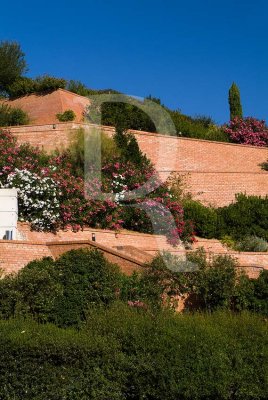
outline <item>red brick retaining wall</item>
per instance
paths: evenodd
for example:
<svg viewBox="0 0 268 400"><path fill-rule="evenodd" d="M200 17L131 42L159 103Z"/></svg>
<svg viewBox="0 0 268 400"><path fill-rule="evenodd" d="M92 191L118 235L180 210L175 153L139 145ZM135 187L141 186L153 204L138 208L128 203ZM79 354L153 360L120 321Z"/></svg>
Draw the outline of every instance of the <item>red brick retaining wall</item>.
<svg viewBox="0 0 268 400"><path fill-rule="evenodd" d="M235 199L235 194L242 192L264 196L268 194L268 173L261 169L260 164L268 160L268 149L249 146L184 138L173 137L145 132L133 131L143 152L145 152L155 165L162 178L166 179L172 172L176 172L184 176L187 188L195 198L207 203L217 206L222 206L228 204ZM20 143L29 142L33 145L41 147L47 150L52 150L58 147L66 147L72 138L77 128L89 126L85 124L69 123L56 124L56 130L50 125L41 125L10 128L12 133L16 135ZM101 127L107 134L112 135L115 130L111 127ZM90 124L91 129L97 128Z"/></svg>

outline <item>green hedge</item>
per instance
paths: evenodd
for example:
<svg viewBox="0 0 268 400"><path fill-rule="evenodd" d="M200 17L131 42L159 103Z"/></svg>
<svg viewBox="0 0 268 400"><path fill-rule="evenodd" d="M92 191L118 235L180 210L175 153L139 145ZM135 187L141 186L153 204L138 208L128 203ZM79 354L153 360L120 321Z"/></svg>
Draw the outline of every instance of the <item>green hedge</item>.
<svg viewBox="0 0 268 400"><path fill-rule="evenodd" d="M228 235L237 240L242 239L246 236L256 236L267 241L268 239L268 196L262 197L252 195L248 196L244 194L237 194L235 201L227 206L216 209L202 205L200 202L192 200L188 200L183 203L185 219L193 222L196 234L201 237L208 238L215 238L220 239L225 236Z"/></svg>
<svg viewBox="0 0 268 400"><path fill-rule="evenodd" d="M92 311L88 318L86 327L78 332L69 328L64 330L50 325L39 325L30 321L22 321L16 320L0 322L0 400L63 400L125 400L136 399L159 400L215 400L267 400L268 382L267 366L268 361L267 324L258 317L248 314L234 316L224 313L211 315L175 316L164 312L153 318L149 313L133 310L117 303L113 308L101 311Z"/></svg>
<svg viewBox="0 0 268 400"><path fill-rule="evenodd" d="M236 197L236 201L225 207L220 208L217 210L218 216L218 237L225 235L231 235L234 239L239 239L247 235L255 235L268 241L268 196L262 198L258 196L247 196L243 194L238 194Z"/></svg>

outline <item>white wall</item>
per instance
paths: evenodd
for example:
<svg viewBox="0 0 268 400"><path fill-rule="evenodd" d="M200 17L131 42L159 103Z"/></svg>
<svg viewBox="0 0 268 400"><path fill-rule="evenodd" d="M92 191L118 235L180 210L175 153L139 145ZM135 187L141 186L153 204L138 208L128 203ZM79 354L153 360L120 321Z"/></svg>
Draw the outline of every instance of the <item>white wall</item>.
<svg viewBox="0 0 268 400"><path fill-rule="evenodd" d="M15 189L0 189L0 240L4 239L6 231L13 231L13 240L16 240L17 236L18 209L17 190Z"/></svg>

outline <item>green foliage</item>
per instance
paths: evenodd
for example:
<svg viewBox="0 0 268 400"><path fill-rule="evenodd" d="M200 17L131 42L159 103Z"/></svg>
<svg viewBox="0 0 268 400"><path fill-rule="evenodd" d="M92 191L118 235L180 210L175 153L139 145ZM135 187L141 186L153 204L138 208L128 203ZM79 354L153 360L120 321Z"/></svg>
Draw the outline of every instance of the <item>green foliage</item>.
<svg viewBox="0 0 268 400"><path fill-rule="evenodd" d="M217 235L217 213L215 209L204 206L200 202L192 200L188 200L183 203L184 211L184 215L186 220L193 221L194 227L195 232L197 236L208 238L215 238Z"/></svg>
<svg viewBox="0 0 268 400"><path fill-rule="evenodd" d="M0 321L0 376L1 400L30 400L34 399L73 400L128 400L135 399L166 400L189 399L202 400L266 400L268 387L267 376L267 324L261 318L247 313L235 316L223 312L212 315L173 315L165 312L153 317L147 312L141 312L116 303L112 308L91 311L85 328L78 332L69 328L64 330L48 325L39 325L31 321Z"/></svg>
<svg viewBox="0 0 268 400"><path fill-rule="evenodd" d="M3 127L10 126L23 125L27 125L29 122L29 118L26 112L19 108L13 108L6 104L0 104L0 126Z"/></svg>
<svg viewBox="0 0 268 400"><path fill-rule="evenodd" d="M201 251L189 256L190 260L199 266L199 270L193 274L191 293L197 296L198 308L210 311L221 308L231 309L233 300L236 283L236 269L235 271L236 264L235 260L231 257L227 255L221 256L213 256L210 260L206 260L206 253Z"/></svg>
<svg viewBox="0 0 268 400"><path fill-rule="evenodd" d="M136 106L131 104L117 102L113 103L109 102L104 102L101 107L102 124L110 126L120 127L125 130L130 129L152 132L155 132L156 130L155 126L148 115L142 110Z"/></svg>
<svg viewBox="0 0 268 400"><path fill-rule="evenodd" d="M99 138L100 134L101 146L101 157L102 165L121 155L121 152L117 146L113 138L109 137L106 133L97 131L93 129L89 132L90 137L91 135L90 145L92 149L91 153L93 154L98 152ZM87 134L83 128L79 128L75 133L74 137L68 150L69 155L69 159L74 169L75 174L79 176L83 176L84 172L85 154L85 137L87 137Z"/></svg>
<svg viewBox="0 0 268 400"><path fill-rule="evenodd" d="M34 261L30 263L16 275L10 277L6 277L0 281L0 312L2 317L6 318L18 315L29 315L38 321L43 322L53 322L61 326L67 326L71 325L78 326L85 320L85 316L89 307L97 306L102 304L107 305L116 299L118 289L120 285L121 277L118 267L108 262L101 253L95 250L90 251L84 250L73 250L63 255L56 261L46 258L40 261Z"/></svg>
<svg viewBox="0 0 268 400"><path fill-rule="evenodd" d="M70 80L67 84L66 88L67 90L82 96L86 96L85 97L89 95L89 92L86 86L82 83L80 81Z"/></svg>
<svg viewBox="0 0 268 400"><path fill-rule="evenodd" d="M27 68L26 62L24 58L25 54L23 53L19 44L16 42L1 41L0 44L0 92L8 92L8 87L25 72L26 72Z"/></svg>
<svg viewBox="0 0 268 400"><path fill-rule="evenodd" d="M90 307L102 304L107 306L116 299L116 294L120 285L120 273L118 267L108 262L100 252L96 250L88 251L82 250L76 251L74 250L62 255L56 262L55 266L59 272L59 280L63 288L63 294L57 300L57 309L55 317L56 323L62 326L76 325L85 319L86 310Z"/></svg>
<svg viewBox="0 0 268 400"><path fill-rule="evenodd" d="M268 170L268 161L261 164L262 169L266 170L267 172Z"/></svg>
<svg viewBox="0 0 268 400"><path fill-rule="evenodd" d="M8 88L8 93L10 97L11 98L15 98L28 95L34 93L38 92L39 88L36 80L26 77L20 77L14 81Z"/></svg>
<svg viewBox="0 0 268 400"><path fill-rule="evenodd" d="M116 127L116 132L114 136L114 140L117 147L120 151L121 158L123 158L125 162L133 162L136 166L141 167L146 164L149 165L150 163L149 159L147 159L146 155L142 153L135 137L132 133L128 133L120 127Z"/></svg>
<svg viewBox="0 0 268 400"><path fill-rule="evenodd" d="M62 113L60 113L56 114L57 119L61 122L65 122L72 121L76 118L76 116L73 110L69 109L70 110L67 110Z"/></svg>
<svg viewBox="0 0 268 400"><path fill-rule="evenodd" d="M268 196L262 198L258 196L247 196L243 194L238 194L236 197L236 201L227 206L218 209L217 211L219 220L218 225L218 233L219 237L227 234L231 236L235 239L240 239L247 235L255 235L268 241Z"/></svg>
<svg viewBox="0 0 268 400"><path fill-rule="evenodd" d="M260 274L258 278L259 279L252 280L253 285L254 287L254 291L252 296L249 296L249 304L248 309L255 312L262 314L268 317L268 270L263 270Z"/></svg>
<svg viewBox="0 0 268 400"><path fill-rule="evenodd" d="M20 77L15 80L9 85L8 89L8 93L11 98L15 98L28 95L34 93L42 95L56 90L60 88L64 89L66 84L65 80L61 78L52 77L48 75L44 75L34 79L26 77Z"/></svg>
<svg viewBox="0 0 268 400"><path fill-rule="evenodd" d="M243 118L242 108L240 98L240 92L238 86L234 83L233 83L229 91L229 98L230 116L230 120L232 120L237 117L239 118Z"/></svg>
<svg viewBox="0 0 268 400"><path fill-rule="evenodd" d="M248 235L238 241L235 245L235 249L239 251L254 252L264 252L268 251L268 245L267 241L263 239L253 235Z"/></svg>
<svg viewBox="0 0 268 400"><path fill-rule="evenodd" d="M44 75L36 78L36 82L38 87L38 92L44 93L54 91L61 88L64 89L66 85L66 80L62 78L57 78L52 76L46 75Z"/></svg>
<svg viewBox="0 0 268 400"><path fill-rule="evenodd" d="M229 235L223 235L221 238L221 243L225 246L230 249L235 249L236 241Z"/></svg>
<svg viewBox="0 0 268 400"><path fill-rule="evenodd" d="M235 242L245 240L249 243L248 239L243 239L247 236L256 236L266 241L268 240L268 196L263 198L258 196L240 194L236 194L236 201L227 206L216 209L202 205L201 203L190 199L185 200L183 204L185 219L193 222L194 228L197 235L201 237L223 239L227 236L231 241L230 246L235 248ZM263 242L258 247L255 240L254 248L264 248ZM250 242L254 243L252 237Z"/></svg>

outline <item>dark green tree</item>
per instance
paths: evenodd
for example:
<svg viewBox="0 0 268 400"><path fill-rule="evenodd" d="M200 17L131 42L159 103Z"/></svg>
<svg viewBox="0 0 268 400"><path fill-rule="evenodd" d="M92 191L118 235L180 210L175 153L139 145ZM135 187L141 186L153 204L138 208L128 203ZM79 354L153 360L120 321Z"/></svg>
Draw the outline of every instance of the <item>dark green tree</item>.
<svg viewBox="0 0 268 400"><path fill-rule="evenodd" d="M242 108L240 97L240 92L238 86L234 83L233 83L229 90L229 100L230 116L230 120L232 120L236 117L241 118L243 117Z"/></svg>
<svg viewBox="0 0 268 400"><path fill-rule="evenodd" d="M0 44L0 91L8 93L8 87L25 73L27 69L27 65L24 57L25 55L21 49L20 45L16 42L2 41Z"/></svg>

